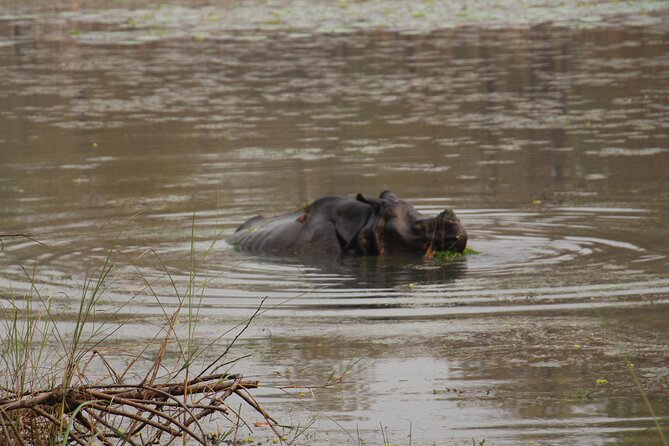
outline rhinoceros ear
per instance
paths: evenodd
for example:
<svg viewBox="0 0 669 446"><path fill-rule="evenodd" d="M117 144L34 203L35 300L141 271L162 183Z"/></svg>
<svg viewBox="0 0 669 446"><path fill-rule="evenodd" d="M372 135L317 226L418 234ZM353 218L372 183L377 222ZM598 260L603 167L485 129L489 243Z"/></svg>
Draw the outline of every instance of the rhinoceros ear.
<svg viewBox="0 0 669 446"><path fill-rule="evenodd" d="M384 203L385 202L381 199L372 198L368 198L364 196L360 193L358 193L356 197L356 200L363 203L370 205L374 210L378 211Z"/></svg>
<svg viewBox="0 0 669 446"><path fill-rule="evenodd" d="M386 190L387 191L383 191L378 198L388 200L392 202L396 202L400 200L399 199L392 191Z"/></svg>

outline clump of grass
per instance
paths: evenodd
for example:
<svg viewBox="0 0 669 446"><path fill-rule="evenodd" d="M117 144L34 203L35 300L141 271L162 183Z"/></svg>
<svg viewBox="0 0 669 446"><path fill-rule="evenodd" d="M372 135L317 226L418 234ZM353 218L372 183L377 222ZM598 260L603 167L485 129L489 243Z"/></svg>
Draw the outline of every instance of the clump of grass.
<svg viewBox="0 0 669 446"><path fill-rule="evenodd" d="M480 252L474 249L470 248L465 248L463 252L449 251L437 251L434 257L440 260L446 260L446 261L458 259L468 255L473 255L480 254Z"/></svg>
<svg viewBox="0 0 669 446"><path fill-rule="evenodd" d="M227 356L230 348L259 312L264 301L248 320L227 331L209 345L215 345L235 328L242 327L223 352L206 366L194 367L194 361L206 351L195 348L196 328L203 291L210 278L206 276L203 284L196 283L203 262L196 260L194 242L191 243L190 272L185 292L181 292L157 253L149 250L158 260L178 299L177 307L172 312L161 304L153 289L154 284L142 276L146 286L141 292L153 295L164 312L165 321L152 341L140 346L138 351L128 352L123 364L109 360L101 351L101 345L113 340L114 333L123 328L123 322L114 325L101 322L100 306L102 297L110 286L119 233L100 267L89 266L78 297L65 297L76 305L73 320L67 321L56 309L55 296L42 296L33 271L23 270L32 287L27 295L17 296L11 294L0 301L0 445L43 446L101 444L107 446L119 444L140 445L169 444L176 441L201 445L220 444L228 437L236 437L240 426L250 426L225 402L230 396L252 408L281 439L276 422L253 397L248 390L258 387L259 383L228 372L232 362ZM209 416L228 426L211 432L202 421ZM187 319L187 339L180 339L174 327L183 318ZM136 297L130 297L112 311L116 313ZM0 234L4 239L14 235ZM205 252L204 259L211 252L211 248ZM157 351L149 350L157 344Z"/></svg>

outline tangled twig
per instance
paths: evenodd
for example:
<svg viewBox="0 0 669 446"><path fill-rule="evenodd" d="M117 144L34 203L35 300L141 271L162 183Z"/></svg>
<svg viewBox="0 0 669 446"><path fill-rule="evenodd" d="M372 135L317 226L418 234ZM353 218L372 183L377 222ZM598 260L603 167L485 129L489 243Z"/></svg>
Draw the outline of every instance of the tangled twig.
<svg viewBox="0 0 669 446"><path fill-rule="evenodd" d="M63 432L69 443L84 445L96 440L109 446L120 440L132 445L150 445L166 434L170 440L186 437L202 445L209 444L209 435L199 423L199 419L218 413L227 416L229 412L225 400L234 393L266 419L273 421L259 403L243 392L258 387L258 381L245 379L241 375L213 374L186 381L161 383L150 386L141 384L83 385L39 391L0 400L0 444L25 444L34 443L35 438L47 430L51 432Z"/></svg>

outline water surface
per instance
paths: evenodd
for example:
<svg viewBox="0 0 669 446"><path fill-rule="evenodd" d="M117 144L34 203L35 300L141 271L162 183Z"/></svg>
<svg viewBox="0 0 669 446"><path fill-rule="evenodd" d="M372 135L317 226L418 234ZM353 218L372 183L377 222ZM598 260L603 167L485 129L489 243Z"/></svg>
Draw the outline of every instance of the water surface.
<svg viewBox="0 0 669 446"><path fill-rule="evenodd" d="M115 267L97 317L125 324L106 348L110 354L151 341L165 311L179 305L154 251L180 286L188 281L192 245L203 265L198 341L205 345L251 314L266 295L266 309L237 344L236 356L252 355L234 367L270 386L256 394L284 424L303 424L318 416L303 444L357 444L356 434L371 444L381 444L381 424L395 444L435 444L557 444L662 444L625 361L631 362L665 427L669 410L669 277L667 273L669 204L669 40L666 10L660 2L586 5L547 3L521 11L509 1L490 9L426 2L407 10L383 10L378 2L327 5L307 16L298 2L276 2L261 10L234 3L217 7L199 1L184 5L109 2L77 8L36 3L0 6L0 233L29 232L46 247L24 239L6 239L0 258L2 295L20 297L32 288L23 265L42 294L58 302L64 328L76 318L75 300L90 264L99 265L113 245ZM373 194L392 189L428 215L453 207L470 233L470 245L481 253L451 262L381 258L351 258L317 265L239 254L223 241L247 217L291 210L323 194ZM277 386L323 384L333 370L341 371L352 366L342 385L302 393ZM252 435L261 440L272 434L260 426ZM143 277L154 281L155 296L146 291ZM233 333L220 340L222 351Z"/></svg>

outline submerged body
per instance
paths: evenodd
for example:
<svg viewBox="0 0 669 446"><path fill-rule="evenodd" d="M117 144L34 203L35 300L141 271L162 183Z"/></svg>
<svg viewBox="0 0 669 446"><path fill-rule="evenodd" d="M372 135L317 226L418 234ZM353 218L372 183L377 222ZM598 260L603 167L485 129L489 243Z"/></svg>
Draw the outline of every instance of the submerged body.
<svg viewBox="0 0 669 446"><path fill-rule="evenodd" d="M355 199L337 196L327 196L317 199L304 211L296 211L269 218L256 216L242 224L228 240L229 244L246 251L287 256L314 255L340 256L348 254L359 255L379 255L389 253L417 254L431 256L437 251L452 251L461 252L466 248L467 235L460 221L451 210L446 210L435 217L428 217L415 210L411 204L398 198L393 192L385 191L377 198L367 198L359 193Z"/></svg>

